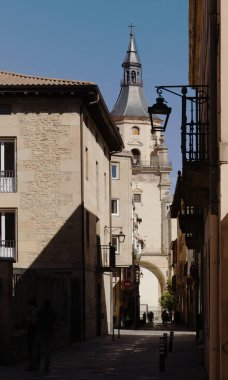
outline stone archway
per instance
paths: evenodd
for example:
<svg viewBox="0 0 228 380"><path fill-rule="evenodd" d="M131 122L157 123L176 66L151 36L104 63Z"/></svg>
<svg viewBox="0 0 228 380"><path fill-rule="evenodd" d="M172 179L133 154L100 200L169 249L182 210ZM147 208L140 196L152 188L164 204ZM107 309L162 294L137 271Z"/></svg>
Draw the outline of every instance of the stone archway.
<svg viewBox="0 0 228 380"><path fill-rule="evenodd" d="M161 317L161 307L159 302L161 295L165 289L166 283L165 277L165 273L162 272L162 268L159 267L154 263L147 261L140 260L140 268L142 269L144 275L140 282L139 290L140 302L140 316L142 320L143 314L152 311L154 316L154 323L160 323Z"/></svg>
<svg viewBox="0 0 228 380"><path fill-rule="evenodd" d="M161 295L165 289L166 284L165 279L165 278L162 272L155 264L147 262L147 261L140 260L140 267L147 269L153 273L158 280L161 290Z"/></svg>

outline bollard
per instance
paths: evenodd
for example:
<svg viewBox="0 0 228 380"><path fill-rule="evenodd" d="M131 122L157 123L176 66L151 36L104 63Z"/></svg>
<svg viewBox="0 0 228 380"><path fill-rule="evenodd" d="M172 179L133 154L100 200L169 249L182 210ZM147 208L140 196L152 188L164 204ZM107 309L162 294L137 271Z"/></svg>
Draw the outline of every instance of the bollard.
<svg viewBox="0 0 228 380"><path fill-rule="evenodd" d="M165 370L165 350L163 337L160 337L159 354L159 368L160 372L164 372Z"/></svg>
<svg viewBox="0 0 228 380"><path fill-rule="evenodd" d="M169 344L169 352L172 352L173 345L174 333L173 331L170 331Z"/></svg>
<svg viewBox="0 0 228 380"><path fill-rule="evenodd" d="M168 354L168 349L167 351L168 346L167 348L168 342L168 340L167 333L164 333L163 336L164 345L165 353L165 358L167 358Z"/></svg>

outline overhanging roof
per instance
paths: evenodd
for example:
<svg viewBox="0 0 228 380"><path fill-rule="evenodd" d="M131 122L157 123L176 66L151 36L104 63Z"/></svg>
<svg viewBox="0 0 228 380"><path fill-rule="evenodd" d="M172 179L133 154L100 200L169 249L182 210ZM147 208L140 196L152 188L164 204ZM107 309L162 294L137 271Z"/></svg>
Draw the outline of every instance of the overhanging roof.
<svg viewBox="0 0 228 380"><path fill-rule="evenodd" d="M80 98L83 105L87 110L95 122L101 134L104 138L111 152L114 151L120 151L123 147L123 142L118 129L115 124L99 89L96 83L73 80L69 80L54 78L40 77L2 71L0 71L0 96L8 96L14 94L21 96L56 96L75 97Z"/></svg>

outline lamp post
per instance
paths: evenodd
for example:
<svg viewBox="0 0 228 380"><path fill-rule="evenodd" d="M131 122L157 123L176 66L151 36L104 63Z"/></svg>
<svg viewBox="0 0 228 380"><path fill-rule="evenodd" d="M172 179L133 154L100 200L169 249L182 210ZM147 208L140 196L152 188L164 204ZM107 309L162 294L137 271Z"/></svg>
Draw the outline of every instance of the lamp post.
<svg viewBox="0 0 228 380"><path fill-rule="evenodd" d="M148 112L150 116L150 118L152 129L152 133L156 132L157 131L165 132L165 131L169 118L172 108L167 106L164 102L165 102L165 100L161 95L159 92L159 96L156 100L156 103L154 104L150 107L148 107ZM160 119L160 123L154 123L154 116L155 116L158 115L162 117L162 119Z"/></svg>
<svg viewBox="0 0 228 380"><path fill-rule="evenodd" d="M125 240L126 235L123 233L122 228L123 227L111 227L105 226L104 229L104 233L109 233L109 231L114 232L120 229L119 234L115 234L116 238L117 237L119 241L119 243L123 243Z"/></svg>
<svg viewBox="0 0 228 380"><path fill-rule="evenodd" d="M126 235L124 233L123 235L122 228L119 233L119 235L117 235L120 243L123 243L125 240Z"/></svg>
<svg viewBox="0 0 228 380"><path fill-rule="evenodd" d="M194 265L198 265L199 259L203 268L202 249L202 241L197 240L196 235L203 239L204 221L202 220L197 223L193 218L192 212L201 207L208 210L208 205L212 215L218 212L217 206L218 190L216 174L217 166L217 159L213 162L212 157L214 153L217 158L217 144L212 144L212 129L216 131L215 124L210 125L209 120L209 98L208 93L209 89L207 85L174 85L172 86L156 86L157 92L159 96L156 100L156 104L148 108L151 121L152 133L155 131L165 131L170 116L171 110L164 102L162 95L163 91L179 96L181 99L181 141L182 163L182 175L178 175L177 185L171 211L173 217L178 218L180 227L185 237L186 246L190 249L194 250L195 259ZM194 297L197 301L193 309L191 302L186 300L187 311L187 315L202 313L203 307L198 298L202 288L194 287ZM186 293L183 293L183 297L188 300L189 280L186 275ZM154 115L164 115L164 120L163 125L159 125L159 119ZM176 295L183 290L176 285ZM184 261L187 264L187 254ZM180 266L177 255L177 265Z"/></svg>

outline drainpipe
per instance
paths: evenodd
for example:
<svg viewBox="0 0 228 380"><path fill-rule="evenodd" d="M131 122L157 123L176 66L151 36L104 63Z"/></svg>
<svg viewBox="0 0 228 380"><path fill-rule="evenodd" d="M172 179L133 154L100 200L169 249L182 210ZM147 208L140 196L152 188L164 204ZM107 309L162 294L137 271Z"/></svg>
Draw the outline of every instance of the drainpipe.
<svg viewBox="0 0 228 380"><path fill-rule="evenodd" d="M85 105L83 105L80 109L80 156L81 166L80 170L81 174L81 230L82 252L82 330L81 337L83 341L86 340L86 275L85 270L86 272L85 257L85 220L84 187L84 148L83 127L83 123L84 109L86 105ZM87 104L87 106L89 106L98 103L100 99L99 94L97 94L97 99Z"/></svg>
<svg viewBox="0 0 228 380"><path fill-rule="evenodd" d="M80 110L80 147L81 175L81 231L82 253L82 326L81 339L84 341L86 338L86 308L85 295L86 297L85 290L86 283L85 274L85 229L84 222L85 224L84 205L84 149L83 128L83 115L84 105L83 105Z"/></svg>

